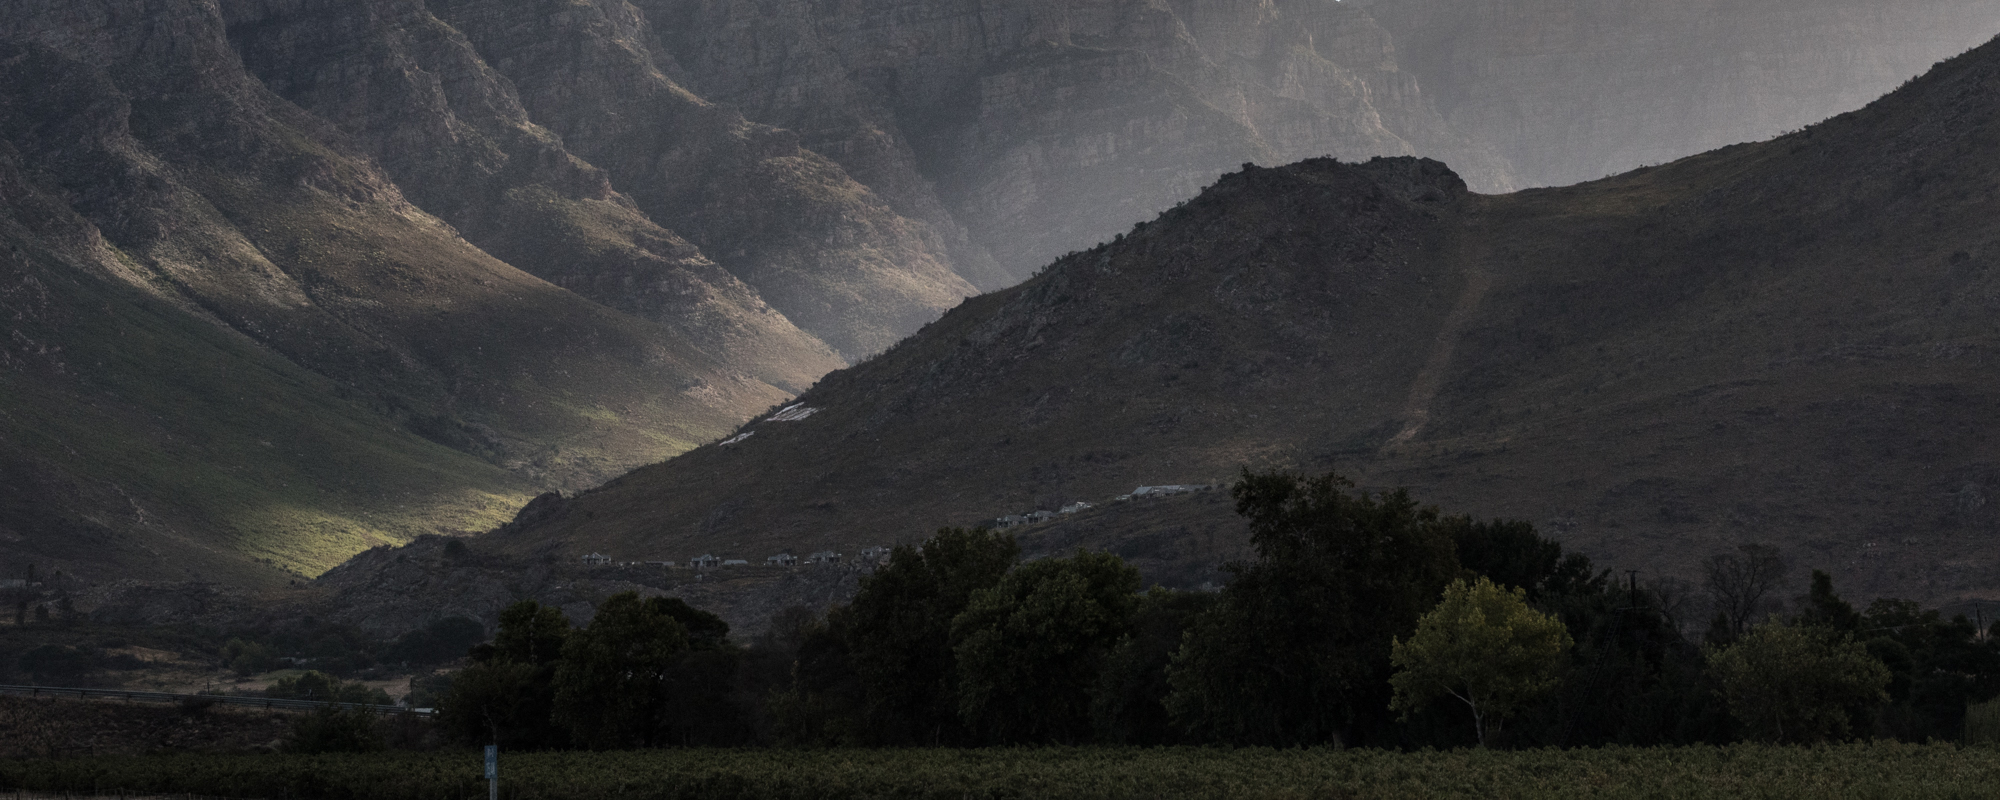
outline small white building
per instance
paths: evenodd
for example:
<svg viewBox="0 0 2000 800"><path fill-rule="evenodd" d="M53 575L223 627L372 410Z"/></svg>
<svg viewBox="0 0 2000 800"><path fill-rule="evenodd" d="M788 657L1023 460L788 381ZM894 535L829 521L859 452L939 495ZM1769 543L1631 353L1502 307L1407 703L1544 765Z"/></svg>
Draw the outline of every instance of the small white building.
<svg viewBox="0 0 2000 800"><path fill-rule="evenodd" d="M748 566L749 562L744 559L726 559L721 562L720 566L724 568L728 568L740 566Z"/></svg>
<svg viewBox="0 0 2000 800"><path fill-rule="evenodd" d="M718 567L722 564L722 559L711 554L705 554L692 559L689 563L690 568L703 569Z"/></svg>
<svg viewBox="0 0 2000 800"><path fill-rule="evenodd" d="M767 557L766 562L767 566L781 566L786 567L798 565L799 558L788 553L782 553L780 554Z"/></svg>
<svg viewBox="0 0 2000 800"><path fill-rule="evenodd" d="M808 556L806 560L808 564L838 564L841 560L841 554L837 552L828 550L830 551L817 551Z"/></svg>
<svg viewBox="0 0 2000 800"><path fill-rule="evenodd" d="M1135 498L1142 497L1156 497L1188 493L1208 489L1207 485L1161 485L1157 486L1140 486L1127 496Z"/></svg>
<svg viewBox="0 0 2000 800"><path fill-rule="evenodd" d="M889 559L893 549L886 546L867 547L860 551L859 559L862 563L875 564L886 563Z"/></svg>
<svg viewBox="0 0 2000 800"><path fill-rule="evenodd" d="M1059 509L1059 513L1066 514L1076 513L1094 507L1090 503L1083 501L1078 501L1063 506Z"/></svg>
<svg viewBox="0 0 2000 800"><path fill-rule="evenodd" d="M610 557L600 553L594 552L589 554L582 556L583 563L588 566L601 566L608 565L611 561Z"/></svg>
<svg viewBox="0 0 2000 800"><path fill-rule="evenodd" d="M1054 512L1043 510L1036 510L1023 516L1028 524L1036 524L1046 522L1054 519L1058 515Z"/></svg>

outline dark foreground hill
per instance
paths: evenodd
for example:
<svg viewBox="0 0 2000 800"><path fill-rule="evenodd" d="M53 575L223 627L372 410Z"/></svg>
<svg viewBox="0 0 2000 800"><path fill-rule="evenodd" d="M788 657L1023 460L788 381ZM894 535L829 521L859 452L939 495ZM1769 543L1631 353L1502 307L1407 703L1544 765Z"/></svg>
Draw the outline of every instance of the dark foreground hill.
<svg viewBox="0 0 2000 800"><path fill-rule="evenodd" d="M1347 165L1324 159L1231 173L1197 198L1105 246L1061 258L1023 286L972 299L877 359L830 375L799 398L800 411L744 426L741 436L635 472L499 533L493 544L519 552L606 553L622 559L684 559L705 551L741 558L919 538L931 529L1080 500L1099 502L1142 485L1223 481L1241 467L1342 471L1366 486L1404 485L1451 510L1528 519L1605 565L1692 577L1697 559L1745 542L1771 542L1858 595L1895 594L1935 602L2000 593L1992 568L2000 554L2000 452L1992 424L2000 410L2000 330L2000 42L1951 60L1872 106L1796 133L1574 187L1479 197L1439 163L1406 158ZM1226 526L1227 503L1190 504L1187 520Z"/></svg>

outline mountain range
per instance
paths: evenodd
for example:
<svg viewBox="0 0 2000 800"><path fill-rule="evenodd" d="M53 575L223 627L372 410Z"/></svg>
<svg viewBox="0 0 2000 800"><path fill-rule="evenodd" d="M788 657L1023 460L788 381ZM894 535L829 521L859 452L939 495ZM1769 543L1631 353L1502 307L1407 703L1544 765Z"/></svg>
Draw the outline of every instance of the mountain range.
<svg viewBox="0 0 2000 800"><path fill-rule="evenodd" d="M1941 65L1869 107L1788 134L1569 187L1480 196L1443 163L1404 156L1353 163L1324 158L1229 173L1194 199L1097 247L1062 258L1022 285L971 299L876 359L826 376L786 413L567 501L537 508L487 542L504 552L672 559L707 552L738 558L919 539L936 528L1087 501L1099 508L1018 530L1030 553L1086 545L1161 562L1154 574L1194 581L1242 546L1228 502L1119 498L1141 485L1224 485L1242 468L1342 472L1367 489L1404 487L1452 512L1527 520L1606 567L1693 579L1702 558L1750 543L1775 544L1795 566L1828 570L1843 591L1945 604L1995 598L2000 467L1991 421L2000 410L2000 386L1988 361L2000 354L2000 39Z"/></svg>
<svg viewBox="0 0 2000 800"><path fill-rule="evenodd" d="M2000 28L1983 2L1949 0L1895 12L1849 0L1802 9L1770 0L1665 8L1615 0L1520 3L905 2L755 4L685 0L348 0L311 4L265 0L0 0L0 302L10 322L0 372L0 560L98 579L201 580L264 588L318 573L371 546L496 527L539 492L575 492L728 435L744 420L768 415L830 371L879 353L961 303L982 310L1059 254L1087 248L1183 200L1240 162L1423 154L1445 159L1480 192L1565 182L1777 132L1853 106ZM749 513L725 502L700 511L711 531ZM996 486L985 500L952 504L954 515L1021 495ZM1131 351L1145 364L1187 331Z"/></svg>

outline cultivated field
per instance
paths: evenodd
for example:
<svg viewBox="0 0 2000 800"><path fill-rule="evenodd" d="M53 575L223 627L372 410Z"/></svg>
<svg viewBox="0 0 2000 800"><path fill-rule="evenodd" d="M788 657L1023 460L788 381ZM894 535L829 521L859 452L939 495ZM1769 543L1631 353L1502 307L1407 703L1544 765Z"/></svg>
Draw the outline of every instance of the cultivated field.
<svg viewBox="0 0 2000 800"><path fill-rule="evenodd" d="M2000 750L1941 744L1866 743L1813 748L1753 746L1634 749L1416 752L1238 749L700 750L502 755L500 796L508 800L544 798L1064 798L1245 797L1272 798L1714 798L1991 798L2000 778ZM363 756L167 756L0 762L0 789L116 796L122 792L276 798L457 799L485 796L479 752Z"/></svg>

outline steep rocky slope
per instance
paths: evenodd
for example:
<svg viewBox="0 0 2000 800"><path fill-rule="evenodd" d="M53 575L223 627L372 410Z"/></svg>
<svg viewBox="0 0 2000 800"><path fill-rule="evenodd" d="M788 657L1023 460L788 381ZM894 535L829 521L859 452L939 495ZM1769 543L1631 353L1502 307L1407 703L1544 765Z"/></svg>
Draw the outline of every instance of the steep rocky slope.
<svg viewBox="0 0 2000 800"><path fill-rule="evenodd" d="M930 529L1078 499L1101 500L1143 484L1207 482L1246 466L1341 470L1372 486L1404 485L1456 511L1529 519L1607 565L1690 576L1697 559L1751 540L1777 543L1800 565L1829 569L1855 595L1898 594L1932 602L1997 595L1992 417L2000 408L2000 384L1984 364L2000 347L1991 320L2000 307L2000 41L1949 61L1870 107L1762 144L1742 145L1580 186L1480 197L1437 163L1403 158L1352 165L1323 160L1230 174L1195 199L1107 245L1061 259L1021 287L973 299L876 360L829 376L797 401L816 413L755 422L739 437L633 473L497 534L495 544L516 550L666 559L706 550L743 556L922 535ZM1227 505L1189 509L1189 523L1227 519Z"/></svg>
<svg viewBox="0 0 2000 800"><path fill-rule="evenodd" d="M314 4L310 6L232 0L224 5L231 43L261 82L314 116L336 124L383 167L412 202L450 223L481 249L521 269L611 308L657 322L731 367L794 392L843 363L823 343L799 330L732 274L713 263L695 245L649 218L598 168L570 153L558 136L532 121L508 81L482 60L467 39L414 0Z"/></svg>
<svg viewBox="0 0 2000 800"><path fill-rule="evenodd" d="M589 3L447 0L431 4L515 85L524 107L578 154L598 165L653 218L686 235L788 317L850 358L878 351L976 290L954 267L924 223L901 217L833 162L800 146L795 135L748 122L732 110L711 105L670 80L649 44L655 39L645 15L622 0L598 0Z"/></svg>
<svg viewBox="0 0 2000 800"><path fill-rule="evenodd" d="M662 328L612 311L497 260L412 204L337 130L274 95L241 68L215 6L166 0L141 3L8 4L0 58L0 137L4 141L11 326L5 381L9 562L38 557L94 575L242 574L254 558L313 573L366 546L427 531L478 528L538 486L581 487L709 439L787 392L730 368ZM160 558L123 558L121 552L152 549Z"/></svg>

